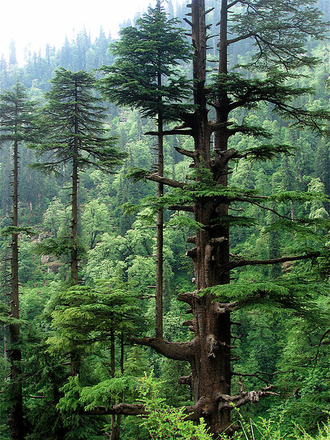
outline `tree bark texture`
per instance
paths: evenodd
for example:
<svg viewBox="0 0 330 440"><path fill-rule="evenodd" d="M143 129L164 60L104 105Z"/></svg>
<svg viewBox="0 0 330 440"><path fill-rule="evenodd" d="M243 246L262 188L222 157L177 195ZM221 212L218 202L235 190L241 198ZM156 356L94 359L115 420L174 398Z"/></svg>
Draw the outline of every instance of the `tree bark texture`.
<svg viewBox="0 0 330 440"><path fill-rule="evenodd" d="M220 406L219 395L230 395L231 383L231 324L229 307L220 307L211 295L198 296L194 295L189 300L193 313L192 329L195 334L195 341L193 357L190 362L192 368L191 385L195 402L203 401L203 416L215 438L230 425L230 408ZM206 69L206 41L205 4L204 0L192 0L192 38L194 50L194 69L195 91L194 95L195 103L198 107L195 116L195 122L193 126L195 150L194 163L195 168L201 164L212 172L215 185L227 185L227 162L221 161L222 169L219 171L219 162L226 150L228 137L226 133L227 128L225 124L215 132L215 160L211 162L211 140L212 128L208 120L208 111L206 107L205 81ZM200 198L194 206L194 214L195 220L203 225L203 229L197 230L194 249L187 254L192 258L194 265L196 288L197 292L205 288L221 284L226 284L230 282L229 273L225 268L229 262L229 233L228 228L221 225L217 219L228 214L228 205L215 198L211 200ZM226 72L227 67L226 52L226 28L224 24L226 20L226 2L223 0L220 36L220 56L219 69ZM223 123L227 121L228 113L223 112L223 106L219 106L216 123ZM226 93L218 99L223 103L226 99Z"/></svg>

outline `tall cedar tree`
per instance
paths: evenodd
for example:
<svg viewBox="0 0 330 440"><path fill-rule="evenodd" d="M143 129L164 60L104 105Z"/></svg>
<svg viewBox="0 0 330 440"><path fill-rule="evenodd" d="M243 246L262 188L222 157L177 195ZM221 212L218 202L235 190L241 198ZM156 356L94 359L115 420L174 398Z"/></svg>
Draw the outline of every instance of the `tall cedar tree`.
<svg viewBox="0 0 330 440"><path fill-rule="evenodd" d="M183 107L181 102L189 92L189 85L187 79L182 75L177 67L179 63L189 59L191 50L182 33L182 29L178 28L177 20L168 18L160 0L158 0L155 8L149 8L148 13L138 20L135 27L127 27L121 31L121 39L112 46L113 52L117 57L113 66L101 69L109 76L99 82L103 94L110 100L121 106L128 106L139 109L143 115L156 118L157 122L158 153L157 168L157 176L162 177L164 172L163 133L164 121L178 119ZM157 214L156 291L156 337L163 337L163 207L159 207ZM164 182L158 181L157 197L162 197L164 192Z"/></svg>
<svg viewBox="0 0 330 440"><path fill-rule="evenodd" d="M27 142L35 141L37 136L38 131L36 127L35 119L37 111L36 104L30 101L24 87L18 81L13 89L5 92L0 95L0 142L10 144L13 152L12 209L12 226L7 229L8 235L11 235L11 261L10 294L10 312L14 322L9 326L10 332L10 341L11 345L9 350L10 370L10 400L12 404L9 417L10 440L24 440L23 399L22 394L21 361L22 357L19 345L20 337L20 326L18 322L20 316L19 311L19 278L18 274L19 266L19 252L18 237L23 228L19 228L18 204L19 198L18 194L19 174L19 147Z"/></svg>
<svg viewBox="0 0 330 440"><path fill-rule="evenodd" d="M72 214L71 219L71 281L72 285L78 284L78 246L77 242L78 236L78 189L79 171L90 167L94 167L109 172L126 156L114 147L115 142L114 138L107 136L107 131L104 126L104 119L106 118L105 109L100 103L100 98L96 97L94 90L95 81L93 75L84 71L72 72L60 67L51 81L52 87L46 95L48 103L43 110L47 133L42 143L37 146L40 153L49 153L49 161L34 166L37 168L50 171L57 171L65 164L70 163L72 168L71 180L72 184L71 203Z"/></svg>
<svg viewBox="0 0 330 440"><path fill-rule="evenodd" d="M329 115L322 111L309 112L302 108L295 107L294 99L311 90L293 88L290 83L300 67L313 65L316 60L307 56L304 43L308 36L319 37L324 35L324 26L312 0L247 0L221 1L218 72L207 68L207 13L204 0L191 0L189 17L185 20L191 27L192 44L193 48L194 112L183 111L179 114L182 124L174 130L164 130L163 135L179 134L192 136L194 143L194 151L178 150L192 160L194 183L187 184L152 174L149 179L162 182L176 188L172 198L166 194L162 199L173 205L180 201L182 210L192 210L198 228L195 236L188 240L195 246L186 254L193 259L197 289L193 292L181 293L178 298L189 305L193 317L189 325L195 337L189 342L183 343L168 342L159 337L136 339L136 343L149 346L168 358L187 361L191 366L191 375L180 380L191 386L195 404L187 410L195 420L204 417L214 437L218 437L224 430L230 431L231 422L230 415L233 405L240 406L272 393L270 384L258 391L245 391L242 385L238 395L231 395L231 386L233 371L231 363L232 337L232 327L231 312L246 303L270 300L292 308L296 306L301 313L307 310L307 294L305 307L299 308L297 296L297 286L280 286L281 282L246 285L229 285L231 272L240 267L277 264L309 258L318 254L304 249L301 254L284 255L266 260L256 260L232 256L229 247L229 230L232 225L246 225L250 219L229 214L230 205L235 203L250 204L276 212L273 208L266 207L269 202L306 198L305 194L283 194L273 197L262 197L244 188L232 188L228 185L229 163L234 159L238 161L246 159L267 159L288 151L288 145L276 145L269 140L270 134L261 128L244 124L231 119L233 110L257 108L259 103L268 103L283 116L292 118L297 125L318 129L320 120ZM249 62L228 72L228 47L250 40L253 54ZM229 145L229 139L237 133L264 138L269 141L260 147L239 151ZM283 226L292 227L300 224L277 214ZM121 410L126 414L135 412L133 408L123 405ZM210 109L214 109L216 120L210 120ZM141 72L137 71L136 86L138 90ZM142 410L137 405L136 413ZM149 93L155 93L152 86Z"/></svg>

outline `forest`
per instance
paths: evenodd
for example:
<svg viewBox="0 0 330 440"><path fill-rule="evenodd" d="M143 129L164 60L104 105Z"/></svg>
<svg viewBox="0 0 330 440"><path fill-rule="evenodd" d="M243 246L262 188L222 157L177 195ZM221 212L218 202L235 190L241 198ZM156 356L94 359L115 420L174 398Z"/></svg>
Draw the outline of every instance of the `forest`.
<svg viewBox="0 0 330 440"><path fill-rule="evenodd" d="M1 299L0 440L173 440L235 440L330 439L330 199L330 157L329 153L330 87L329 0L196 0L174 7L172 1L153 0L147 12L122 25L119 37L114 39L101 28L94 42L85 28L59 49L46 45L45 54L26 52L24 66L17 63L14 41L8 59L0 59L0 268Z"/></svg>

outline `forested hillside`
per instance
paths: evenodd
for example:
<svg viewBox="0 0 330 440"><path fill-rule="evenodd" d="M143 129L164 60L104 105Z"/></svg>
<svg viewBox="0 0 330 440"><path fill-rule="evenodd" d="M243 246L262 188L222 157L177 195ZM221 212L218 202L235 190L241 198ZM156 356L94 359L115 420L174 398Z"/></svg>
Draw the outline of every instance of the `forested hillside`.
<svg viewBox="0 0 330 440"><path fill-rule="evenodd" d="M103 29L93 42L85 29L58 50L47 45L46 54L27 54L24 66L18 66L13 43L9 59L0 61L0 215L1 343L0 440L185 439L290 439L330 438L330 316L329 263L330 163L329 148L330 46L325 21L330 19L329 0L253 0L243 1L193 0L190 5L177 5L175 17L172 2L156 1L134 24L124 23L118 40L111 39Z"/></svg>

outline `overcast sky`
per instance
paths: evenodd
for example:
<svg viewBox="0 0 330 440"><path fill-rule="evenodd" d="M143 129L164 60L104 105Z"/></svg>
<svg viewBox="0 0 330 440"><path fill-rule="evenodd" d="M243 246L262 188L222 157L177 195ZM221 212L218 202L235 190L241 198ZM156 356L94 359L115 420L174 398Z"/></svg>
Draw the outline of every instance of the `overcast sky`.
<svg viewBox="0 0 330 440"><path fill-rule="evenodd" d="M29 47L33 53L41 48L42 54L47 43L52 46L61 47L67 35L70 41L75 35L85 27L91 34L92 38L98 35L101 25L107 36L110 31L112 36L116 36L119 24L128 19L133 19L137 12L146 11L149 5L155 6L156 0L58 0L54 1L44 0L0 0L0 57L2 53L8 59L8 48L11 40L15 40L19 61L23 61L24 47ZM172 4L181 3L185 0L175 0Z"/></svg>

